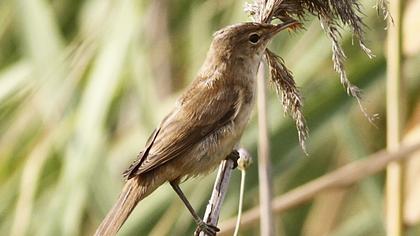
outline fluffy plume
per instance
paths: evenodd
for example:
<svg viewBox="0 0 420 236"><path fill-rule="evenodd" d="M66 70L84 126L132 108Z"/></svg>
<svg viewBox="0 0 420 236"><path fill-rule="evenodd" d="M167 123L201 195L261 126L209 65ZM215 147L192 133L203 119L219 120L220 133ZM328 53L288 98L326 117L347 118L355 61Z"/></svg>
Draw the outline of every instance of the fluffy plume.
<svg viewBox="0 0 420 236"><path fill-rule="evenodd" d="M369 116L361 101L361 90L349 81L346 74L344 64L346 57L344 52L340 44L341 35L339 30L340 26L345 25L349 26L357 40L360 47L367 55L370 59L374 56L371 51L366 45L364 35L364 29L365 25L361 17L362 13L360 4L358 0L256 0L245 5L245 10L256 22L265 23L270 23L276 19L285 22L295 21L300 23L305 20L305 16L310 15L316 16L319 20L321 25L332 44L332 59L334 66L334 70L339 74L341 83L348 94L356 98L360 108L363 113L372 124L375 117ZM293 79L292 73L286 67L282 59L272 52L267 49L265 56L270 68L271 78L275 85L277 92L281 97L283 106L286 112L290 114L295 121L298 130L299 140L303 150L305 151L305 141L308 132L302 110L302 102L301 97ZM385 19L390 17L387 6L387 0L378 0L377 5L378 11L382 11Z"/></svg>
<svg viewBox="0 0 420 236"><path fill-rule="evenodd" d="M292 74L286 67L283 60L278 56L268 49L265 54L267 62L268 63L271 76L271 80L274 84L276 89L277 94L279 94L285 111L294 119L298 132L299 141L303 151L307 154L305 146L305 141L308 135L308 130L305 119L303 113L303 104L301 96L299 91L293 78Z"/></svg>

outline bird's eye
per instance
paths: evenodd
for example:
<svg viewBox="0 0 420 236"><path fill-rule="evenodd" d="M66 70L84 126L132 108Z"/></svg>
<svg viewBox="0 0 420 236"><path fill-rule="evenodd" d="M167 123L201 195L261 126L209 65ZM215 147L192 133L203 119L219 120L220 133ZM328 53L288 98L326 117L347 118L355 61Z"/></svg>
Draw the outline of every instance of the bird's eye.
<svg viewBox="0 0 420 236"><path fill-rule="evenodd" d="M259 35L254 33L255 34L251 34L249 37L249 42L251 42L253 44L259 43L257 42L260 40L260 36Z"/></svg>

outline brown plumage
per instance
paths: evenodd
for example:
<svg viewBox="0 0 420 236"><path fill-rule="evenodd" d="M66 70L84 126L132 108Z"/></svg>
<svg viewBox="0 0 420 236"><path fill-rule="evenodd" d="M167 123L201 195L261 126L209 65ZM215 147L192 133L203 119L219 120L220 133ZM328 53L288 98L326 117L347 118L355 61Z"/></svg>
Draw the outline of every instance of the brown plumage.
<svg viewBox="0 0 420 236"><path fill-rule="evenodd" d="M205 61L201 68L197 77L177 102L175 107L160 124L150 137L144 150L139 154L138 158L128 169L124 174L127 180L119 199L98 228L95 235L115 235L139 201L144 198L165 182L170 182L177 192L177 185L186 178L208 173L216 168L221 161L227 157L239 140L249 119L253 106L255 94L255 79L261 58L270 39L278 32L294 24L290 22L279 25L252 23L245 23L233 25L216 32ZM192 212L198 224L210 233L215 233L210 229Z"/></svg>

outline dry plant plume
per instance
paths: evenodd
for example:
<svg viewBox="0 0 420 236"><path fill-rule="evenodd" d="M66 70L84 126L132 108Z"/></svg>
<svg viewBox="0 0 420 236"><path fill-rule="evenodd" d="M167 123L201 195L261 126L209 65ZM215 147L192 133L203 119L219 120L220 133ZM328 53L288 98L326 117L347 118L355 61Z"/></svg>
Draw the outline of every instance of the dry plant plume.
<svg viewBox="0 0 420 236"><path fill-rule="evenodd" d="M318 18L322 27L332 44L332 60L334 65L334 69L340 76L340 81L347 93L356 99L362 112L372 124L376 116L370 116L362 104L362 97L361 90L350 82L347 77L344 64L346 56L340 42L341 38L340 27L345 26L349 26L360 47L367 55L370 59L374 56L371 50L367 47L364 36L364 29L365 25L362 18L363 15L359 1L355 0L256 0L245 5L245 11L256 21L262 23L270 23L274 20L279 20L283 22L297 21L295 29L299 28L307 15L312 15ZM271 51L267 49L265 53L265 57L270 69L271 75L271 80L274 84L277 92L281 98L284 109L295 121L297 127L300 145L306 154L305 143L308 133L308 129L306 125L302 110L303 104L299 91L293 79L293 75L287 68L281 58ZM385 19L390 17L388 10L387 0L378 0L376 6L379 12L381 11Z"/></svg>
<svg viewBox="0 0 420 236"><path fill-rule="evenodd" d="M305 141L308 135L308 130L304 116L303 111L303 102L299 91L294 80L292 74L286 67L283 60L278 56L271 51L267 49L265 56L270 69L271 79L275 86L276 92L281 96L282 104L284 108L285 112L289 113L294 120L298 131L298 135L301 146L306 155Z"/></svg>

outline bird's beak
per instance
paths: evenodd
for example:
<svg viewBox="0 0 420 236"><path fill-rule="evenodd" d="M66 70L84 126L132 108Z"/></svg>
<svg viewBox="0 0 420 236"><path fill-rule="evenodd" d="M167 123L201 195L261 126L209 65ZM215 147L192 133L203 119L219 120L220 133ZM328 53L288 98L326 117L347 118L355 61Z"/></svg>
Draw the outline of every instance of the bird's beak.
<svg viewBox="0 0 420 236"><path fill-rule="evenodd" d="M280 24L274 25L272 29L271 28L268 34L270 38L277 34L279 32L290 27L298 26L300 23L294 20L290 21L288 21Z"/></svg>

